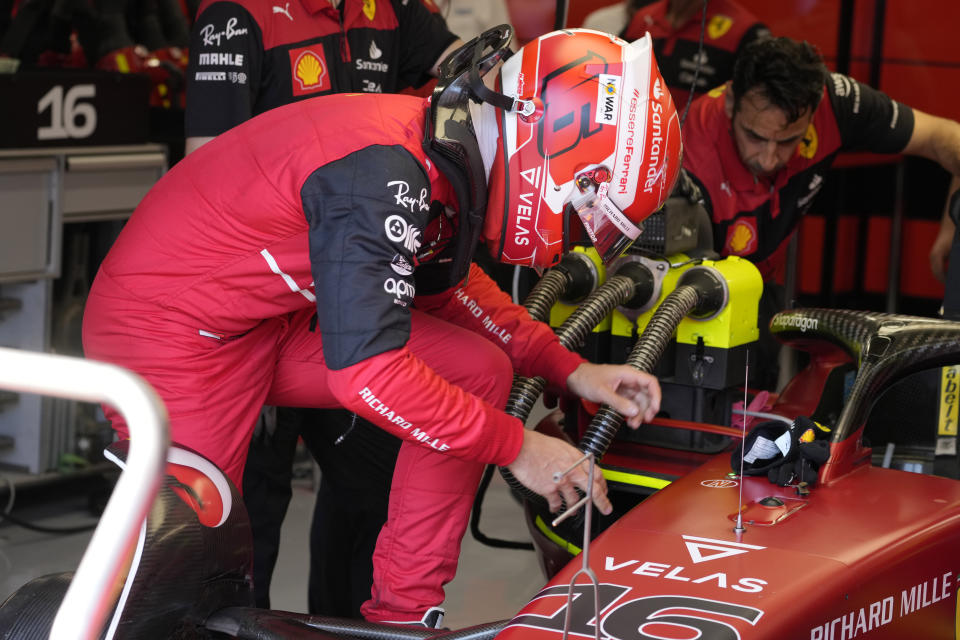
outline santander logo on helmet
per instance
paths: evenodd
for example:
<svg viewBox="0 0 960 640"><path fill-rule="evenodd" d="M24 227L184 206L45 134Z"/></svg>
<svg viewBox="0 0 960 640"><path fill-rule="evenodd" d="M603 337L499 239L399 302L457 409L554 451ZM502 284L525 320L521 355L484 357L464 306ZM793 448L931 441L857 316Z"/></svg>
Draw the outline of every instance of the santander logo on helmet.
<svg viewBox="0 0 960 640"><path fill-rule="evenodd" d="M641 222L663 204L672 189L681 165L681 140L678 114L655 62L649 35L632 43L604 33L580 28L547 33L522 48L502 65L500 77L501 91L536 105L530 116L513 111L498 112L499 141L491 173L484 236L493 255L503 262L545 268L556 265L580 224L569 219L577 213L589 239L607 262L623 252L640 233Z"/></svg>

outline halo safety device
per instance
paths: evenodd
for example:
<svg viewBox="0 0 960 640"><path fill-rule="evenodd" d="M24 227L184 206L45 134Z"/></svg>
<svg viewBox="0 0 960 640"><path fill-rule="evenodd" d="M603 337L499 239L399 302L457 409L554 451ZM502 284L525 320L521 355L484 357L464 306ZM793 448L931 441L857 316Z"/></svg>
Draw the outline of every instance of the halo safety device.
<svg viewBox="0 0 960 640"><path fill-rule="evenodd" d="M585 29L569 29L549 33L531 41L503 64L498 87L514 107L498 113L499 141L489 181L487 213L483 233L492 255L502 262L544 269L555 265L571 243L569 218L576 213L605 263L620 255L641 232L643 220L661 207L673 188L681 163L681 140L678 114L656 64L649 34L631 44L612 35Z"/></svg>

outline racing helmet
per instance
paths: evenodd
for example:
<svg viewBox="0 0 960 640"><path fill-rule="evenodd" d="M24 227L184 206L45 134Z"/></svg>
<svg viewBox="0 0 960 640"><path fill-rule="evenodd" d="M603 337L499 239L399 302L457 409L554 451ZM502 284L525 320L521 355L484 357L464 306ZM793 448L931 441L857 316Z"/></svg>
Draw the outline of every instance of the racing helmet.
<svg viewBox="0 0 960 640"><path fill-rule="evenodd" d="M525 45L502 65L498 89L514 99L519 108L498 110L499 144L491 171L483 236L491 253L498 261L543 269L555 265L571 243L571 234L578 231L569 221L575 212L605 264L617 257L640 235L643 220L661 207L671 191L680 169L682 148L678 114L655 61L649 34L631 44L613 35L585 29L568 29L545 34Z"/></svg>

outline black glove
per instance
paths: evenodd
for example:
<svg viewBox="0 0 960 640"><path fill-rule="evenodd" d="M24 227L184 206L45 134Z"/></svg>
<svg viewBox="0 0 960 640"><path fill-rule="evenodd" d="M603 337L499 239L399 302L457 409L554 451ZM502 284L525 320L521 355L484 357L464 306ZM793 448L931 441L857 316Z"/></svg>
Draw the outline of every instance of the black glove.
<svg viewBox="0 0 960 640"><path fill-rule="evenodd" d="M799 416L790 426L781 421L771 421L760 423L747 434L742 447L734 451L730 463L734 471L740 472L742 455L743 476L766 475L771 482L780 486L786 486L793 483L805 482L811 487L818 481L818 470L829 458L830 451L828 440L830 430L807 417Z"/></svg>

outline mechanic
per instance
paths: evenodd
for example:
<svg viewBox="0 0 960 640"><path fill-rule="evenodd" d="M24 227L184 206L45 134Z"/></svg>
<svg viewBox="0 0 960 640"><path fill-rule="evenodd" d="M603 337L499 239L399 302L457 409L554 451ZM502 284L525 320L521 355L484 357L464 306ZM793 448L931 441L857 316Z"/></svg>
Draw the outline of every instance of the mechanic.
<svg viewBox="0 0 960 640"><path fill-rule="evenodd" d="M739 255L757 264L766 284L760 312L764 319L785 306L782 289L774 284L782 280L788 242L822 186L828 169L840 151L863 151L917 155L936 161L954 176L960 175L960 124L913 109L845 75L828 71L818 51L811 44L783 37L760 39L746 46L737 59L732 80L694 101L684 127L684 169L700 188L713 223L714 247L723 255Z"/></svg>
<svg viewBox="0 0 960 640"><path fill-rule="evenodd" d="M188 152L254 115L284 104L331 93L354 92L396 92L408 86L420 86L435 75L440 60L462 43L419 2L352 0L300 0L267 2L262 0L204 0L193 29L185 122ZM372 553L386 514L391 476L400 440L346 411L265 406L251 445L243 482L243 495L251 520L254 545L254 582L257 607L270 608L270 585L279 550L282 524L292 495L291 484L298 437L322 469L310 530L309 613L345 617L360 617L360 606L369 596L372 577Z"/></svg>
<svg viewBox="0 0 960 640"><path fill-rule="evenodd" d="M500 77L505 94L490 89L481 80L509 51L509 29L489 31L448 60L432 100L396 95L331 95L275 108L222 134L175 165L143 199L101 266L86 304L83 346L88 357L119 364L140 373L160 394L170 414L172 439L205 455L239 483L256 417L262 405L344 407L403 439L393 478L388 519L376 544L373 597L362 608L367 620L437 626L444 584L455 576L459 547L484 463L504 465L528 488L546 497L553 510L576 499L575 487L587 492L605 514L611 510L601 474L589 488L584 464L556 484L552 473L573 466L582 455L563 441L536 433L502 410L514 375L539 375L585 399L610 404L634 428L657 413L660 394L656 379L629 366L592 364L562 347L549 326L534 321L469 261L481 236L500 261L545 268L556 263L567 246L568 217L577 213L604 259L613 260L638 236L641 221L664 202L679 173L680 124L668 92L663 91L648 38L633 44L585 30L544 34L506 61ZM104 407L122 437L128 433L118 413Z"/></svg>
<svg viewBox="0 0 960 640"><path fill-rule="evenodd" d="M704 4L703 0L659 0L636 10L624 31L623 37L628 40L634 40L649 32L653 40L655 53L664 78L672 93L675 102L681 111L686 107L696 72L696 96L731 79L736 58L744 46L760 38L769 37L770 33L766 26L747 10L733 0L711 0L707 8L705 29L702 29ZM699 53L702 30L703 43L703 53Z"/></svg>
<svg viewBox="0 0 960 640"><path fill-rule="evenodd" d="M758 41L746 47L736 65L732 81L693 102L684 131L684 167L702 190L714 224L714 245L725 255L740 255L756 263L767 282L783 268L787 242L823 184L827 169L840 151L863 151L917 155L937 162L954 176L960 175L960 124L909 107L843 74L829 72L813 45L783 37Z"/></svg>

